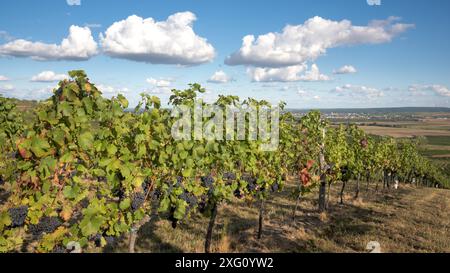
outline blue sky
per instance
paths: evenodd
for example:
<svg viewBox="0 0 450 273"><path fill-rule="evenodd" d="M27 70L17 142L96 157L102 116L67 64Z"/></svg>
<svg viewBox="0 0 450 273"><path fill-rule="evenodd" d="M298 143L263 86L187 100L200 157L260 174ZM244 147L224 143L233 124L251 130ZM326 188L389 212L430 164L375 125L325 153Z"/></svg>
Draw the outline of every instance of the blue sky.
<svg viewBox="0 0 450 273"><path fill-rule="evenodd" d="M84 69L94 83L101 87L107 97L123 92L134 105L143 91L157 95L166 101L170 88L184 88L189 83L197 81L208 88L205 99L211 100L218 94L236 94L242 98L251 97L277 102L283 100L292 108L384 107L403 106L450 106L450 33L449 0L382 0L379 6L368 5L366 0L252 1L165 1L47 0L33 1L2 1L0 12L0 93L5 96L29 99L44 99L51 95L51 90L70 69ZM254 38L246 47L243 43L243 37L253 34ZM68 46L60 45L69 33L73 34Z"/></svg>

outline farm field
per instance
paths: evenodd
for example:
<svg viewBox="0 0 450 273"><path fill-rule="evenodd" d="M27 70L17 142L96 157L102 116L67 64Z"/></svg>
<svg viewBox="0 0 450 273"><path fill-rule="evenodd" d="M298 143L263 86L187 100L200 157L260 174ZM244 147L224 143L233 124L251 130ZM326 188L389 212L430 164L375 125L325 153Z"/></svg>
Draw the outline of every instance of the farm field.
<svg viewBox="0 0 450 273"><path fill-rule="evenodd" d="M289 194L296 186L291 178L285 190L274 195L267 203L267 212L262 240L256 238L258 223L258 208L241 202L222 205L219 210L212 246L213 252L302 252L367 252L366 244L371 241L379 241L383 252L450 252L450 191L430 188L418 188L401 184L399 190L384 191L374 194L375 188L373 182L368 193L364 187L361 199L353 200L353 188L349 187L344 206L338 204L338 193L341 184L337 184L332 187L328 213L317 213L317 196L314 192L306 196L301 202L296 217L296 221L292 223L292 213L295 202ZM136 252L203 252L204 240L208 219L203 217L196 217L173 230L168 220L155 217L141 229L136 245ZM114 248L108 248L106 252L126 252L128 241L126 237Z"/></svg>

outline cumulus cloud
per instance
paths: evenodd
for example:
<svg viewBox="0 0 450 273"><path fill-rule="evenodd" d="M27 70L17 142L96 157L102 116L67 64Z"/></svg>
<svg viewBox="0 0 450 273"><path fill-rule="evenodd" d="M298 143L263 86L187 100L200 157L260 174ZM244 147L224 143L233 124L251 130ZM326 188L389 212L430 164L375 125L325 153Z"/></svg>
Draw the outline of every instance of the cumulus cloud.
<svg viewBox="0 0 450 273"><path fill-rule="evenodd" d="M280 68L263 68L259 67L253 68L248 68L247 71L251 78L255 82L291 82L299 80L299 74L307 69L306 63L301 65L291 66Z"/></svg>
<svg viewBox="0 0 450 273"><path fill-rule="evenodd" d="M77 5L76 6L82 5L81 4L81 0L66 0L67 4L71 6Z"/></svg>
<svg viewBox="0 0 450 273"><path fill-rule="evenodd" d="M196 19L195 13L187 12L180 12L169 16L166 21L156 21L152 18L144 19L135 15L130 16L125 20L116 22L109 27L104 34L100 34L100 39L103 50L106 54L112 57L156 64L196 65L209 62L215 57L215 50L212 45L208 43L206 39L199 36L193 31L193 24Z"/></svg>
<svg viewBox="0 0 450 273"><path fill-rule="evenodd" d="M8 84L0 86L0 91L6 92L7 91L11 91L15 90L14 86L10 84Z"/></svg>
<svg viewBox="0 0 450 273"><path fill-rule="evenodd" d="M93 38L89 28L72 25L69 30L69 36L62 40L61 44L48 44L40 42L33 42L22 39L17 39L0 46L0 56L29 57L33 59L42 61L63 60L68 60L79 61L86 60L97 54L97 44Z"/></svg>
<svg viewBox="0 0 450 273"><path fill-rule="evenodd" d="M171 85L172 81L171 79L161 79L150 78L146 79L146 82L154 86L155 87L169 87Z"/></svg>
<svg viewBox="0 0 450 273"><path fill-rule="evenodd" d="M363 97L371 99L374 99L379 97L383 97L384 95L383 91L379 90L380 89L360 85L356 85L346 84L346 85L339 87L334 88L332 91L344 96L346 95L356 97Z"/></svg>
<svg viewBox="0 0 450 273"><path fill-rule="evenodd" d="M36 82L54 82L63 80L68 78L68 75L62 74L56 74L55 72L51 71L44 71L36 75L31 78L31 81Z"/></svg>
<svg viewBox="0 0 450 273"><path fill-rule="evenodd" d="M167 94L171 93L171 86L174 80L169 78L161 78L157 79L153 78L149 78L145 80L151 85L153 85L151 87L146 89L144 92L150 94Z"/></svg>
<svg viewBox="0 0 450 273"><path fill-rule="evenodd" d="M6 97L10 97L25 100L45 100L49 98L53 95L53 91L56 87L49 86L42 88L25 88L17 89L11 86L12 87L6 90L0 87L0 92Z"/></svg>
<svg viewBox="0 0 450 273"><path fill-rule="evenodd" d="M116 87L114 86L103 84L98 84L97 83L96 88L103 93L101 94L108 98L110 98L119 94L126 94L130 93L131 90L125 87L121 88Z"/></svg>
<svg viewBox="0 0 450 273"><path fill-rule="evenodd" d="M408 90L416 94L418 93L422 93L423 94L427 92L433 92L439 96L450 97L450 90L448 87L441 85L436 84L432 85L416 85L418 84L409 86Z"/></svg>
<svg viewBox="0 0 450 273"><path fill-rule="evenodd" d="M257 82L285 82L308 81L327 81L331 79L327 76L321 73L317 65L315 64L312 65L310 70L307 70L308 67L305 62L304 64L300 65L284 67L280 68L264 68L258 67L254 68L252 67L247 69L247 73L251 76L252 81Z"/></svg>
<svg viewBox="0 0 450 273"><path fill-rule="evenodd" d="M0 75L0 81L9 81L9 78L5 77L7 76Z"/></svg>
<svg viewBox="0 0 450 273"><path fill-rule="evenodd" d="M208 81L208 82L213 83L227 83L233 80L232 78L227 75L224 71L220 70L218 71L217 71L212 75Z"/></svg>
<svg viewBox="0 0 450 273"><path fill-rule="evenodd" d="M353 74L357 72L356 68L354 66L348 65L346 65L338 69L333 72L335 74Z"/></svg>
<svg viewBox="0 0 450 273"><path fill-rule="evenodd" d="M337 47L364 44L376 44L389 42L395 37L413 27L415 25L398 23L399 17L390 17L385 20L378 20L370 22L367 26L355 26L348 20L337 21L329 20L316 16L299 25L287 25L281 33L273 32L258 36L257 38L253 35L248 35L243 38L243 42L241 48L226 58L225 63L229 65L248 65L260 67L282 67L302 64L307 61L313 61L326 53L328 49Z"/></svg>
<svg viewBox="0 0 450 273"><path fill-rule="evenodd" d="M330 79L329 77L323 74L321 74L319 69L317 65L315 64L313 64L310 70L305 72L305 74L300 76L299 79L301 81L329 81Z"/></svg>

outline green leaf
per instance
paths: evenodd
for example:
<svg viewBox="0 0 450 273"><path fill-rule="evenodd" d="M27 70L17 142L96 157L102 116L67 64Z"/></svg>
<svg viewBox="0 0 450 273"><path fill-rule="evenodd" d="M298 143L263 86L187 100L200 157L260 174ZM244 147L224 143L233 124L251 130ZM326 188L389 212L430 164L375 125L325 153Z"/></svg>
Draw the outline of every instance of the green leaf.
<svg viewBox="0 0 450 273"><path fill-rule="evenodd" d="M44 139L37 137L33 137L31 141L31 150L36 157L40 158L46 156L50 147L49 143Z"/></svg>
<svg viewBox="0 0 450 273"><path fill-rule="evenodd" d="M92 133L88 131L87 131L83 133L78 137L78 143L83 150L87 150L93 147L94 137Z"/></svg>
<svg viewBox="0 0 450 273"><path fill-rule="evenodd" d="M122 200L119 205L119 208L123 211L129 208L131 204L131 200L129 198L125 198L127 199Z"/></svg>

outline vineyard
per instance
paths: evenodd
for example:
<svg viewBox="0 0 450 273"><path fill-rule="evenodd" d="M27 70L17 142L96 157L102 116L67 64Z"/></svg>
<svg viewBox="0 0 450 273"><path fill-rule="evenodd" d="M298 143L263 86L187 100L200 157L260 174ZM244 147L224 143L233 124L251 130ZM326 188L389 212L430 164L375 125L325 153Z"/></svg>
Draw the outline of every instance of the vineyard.
<svg viewBox="0 0 450 273"><path fill-rule="evenodd" d="M317 111L312 111L297 120L288 112L282 112L279 122L279 147L274 151L262 151L259 147L263 140L225 140L217 139L175 140L170 131L177 119L172 116L170 108L182 105L193 109L198 96L206 90L197 84L192 84L185 90L173 90L168 107L163 107L159 98L145 94L135 109L130 111L127 99L121 95L107 100L83 71L70 71L70 80L62 80L51 98L37 105L31 118L24 118L24 112L17 109L13 100L0 97L0 252L54 252L63 253L107 247L127 235L127 250L134 253L138 231L156 215L169 221L173 229L199 216L207 219L204 229L204 252L210 253L219 207L229 206L236 201L258 208L257 239L262 239L267 218L267 204L275 195L285 191L295 204L289 221L296 221L296 211L303 207L305 196L314 196L319 213L328 211L330 201L330 189L338 189L338 202L344 204L348 195L357 200L366 187L373 187L374 192L396 189L399 183L417 188L450 188L450 178L443 172L442 168L420 154L415 140L370 136L355 125L332 125ZM237 96L220 96L213 105L224 109L228 106L263 108L269 106L268 102L249 99L241 101ZM251 127L246 129L246 134L253 134ZM283 110L284 102L278 106Z"/></svg>

